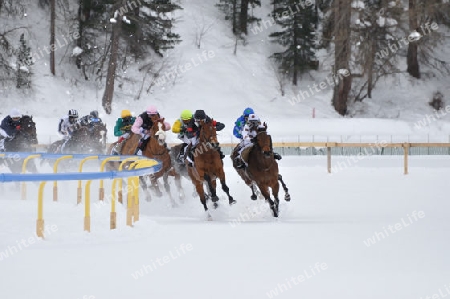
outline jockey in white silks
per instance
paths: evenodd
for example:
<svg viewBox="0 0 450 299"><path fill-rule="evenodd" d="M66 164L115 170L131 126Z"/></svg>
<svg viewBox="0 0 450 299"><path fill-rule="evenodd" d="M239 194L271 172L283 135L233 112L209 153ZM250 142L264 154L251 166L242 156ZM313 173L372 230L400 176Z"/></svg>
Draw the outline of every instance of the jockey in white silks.
<svg viewBox="0 0 450 299"><path fill-rule="evenodd" d="M258 133L258 128L265 128L261 124L259 117L255 114L250 114L246 123L242 131L242 142L238 145L239 149L237 157L235 158L237 163L237 168L242 168L248 166L246 159L242 155L245 150L247 154L253 145L252 140Z"/></svg>

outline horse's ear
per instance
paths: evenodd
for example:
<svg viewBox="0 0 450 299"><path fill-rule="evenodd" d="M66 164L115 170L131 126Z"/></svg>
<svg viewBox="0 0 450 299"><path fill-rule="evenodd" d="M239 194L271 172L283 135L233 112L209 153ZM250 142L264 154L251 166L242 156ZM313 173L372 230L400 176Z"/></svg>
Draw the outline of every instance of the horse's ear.
<svg viewBox="0 0 450 299"><path fill-rule="evenodd" d="M265 121L263 124L265 128L266 129L267 129L267 125Z"/></svg>

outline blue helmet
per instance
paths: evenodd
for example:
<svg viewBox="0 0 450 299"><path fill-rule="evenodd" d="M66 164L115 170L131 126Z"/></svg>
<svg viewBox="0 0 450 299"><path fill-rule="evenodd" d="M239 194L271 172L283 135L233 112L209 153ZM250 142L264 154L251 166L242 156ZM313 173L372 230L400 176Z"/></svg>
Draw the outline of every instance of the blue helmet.
<svg viewBox="0 0 450 299"><path fill-rule="evenodd" d="M247 117L251 114L254 114L254 110L252 108L248 107L243 111L243 115Z"/></svg>

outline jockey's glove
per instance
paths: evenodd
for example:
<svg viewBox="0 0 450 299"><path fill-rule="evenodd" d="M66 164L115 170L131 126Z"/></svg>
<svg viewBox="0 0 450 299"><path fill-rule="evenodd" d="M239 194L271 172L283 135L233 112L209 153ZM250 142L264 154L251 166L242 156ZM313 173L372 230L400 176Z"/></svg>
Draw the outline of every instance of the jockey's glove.
<svg viewBox="0 0 450 299"><path fill-rule="evenodd" d="M140 133L145 134L147 134L148 131L141 127L140 129Z"/></svg>

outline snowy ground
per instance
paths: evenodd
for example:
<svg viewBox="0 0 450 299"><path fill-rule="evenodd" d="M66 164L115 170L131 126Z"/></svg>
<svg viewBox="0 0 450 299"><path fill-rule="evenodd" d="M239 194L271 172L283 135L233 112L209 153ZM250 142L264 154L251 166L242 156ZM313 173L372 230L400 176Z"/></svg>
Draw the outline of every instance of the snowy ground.
<svg viewBox="0 0 450 299"><path fill-rule="evenodd" d="M444 189L450 172L450 160L447 156L411 157L409 176L402 175L402 157L368 157L345 169L327 174L325 157L287 157L280 161L280 168L292 196L292 202L281 201L279 220L272 219L265 203L250 201L249 191L231 167L227 157L225 170L232 195L239 201L234 207L227 206L224 194L220 191L222 206L213 212L214 221L206 221L199 200L190 196L177 208L170 207L167 198L156 198L151 202L142 201L140 221L132 228L125 226L125 209L118 207L118 230L109 231L109 205L92 205L92 233L83 232L84 205L76 206L76 183L60 184L60 202L52 202L51 183L46 188L44 217L47 228L46 241L38 240L35 233L37 186L28 183L28 199L22 202L14 184L4 184L0 204L0 298L17 299L60 299L185 298L386 298L405 299L447 295L450 272L450 259L447 251L450 222L447 213L450 205ZM183 184L187 195L192 193L191 183L184 179ZM337 157L332 159L336 166L341 158ZM96 191L97 183L93 183L93 198Z"/></svg>

